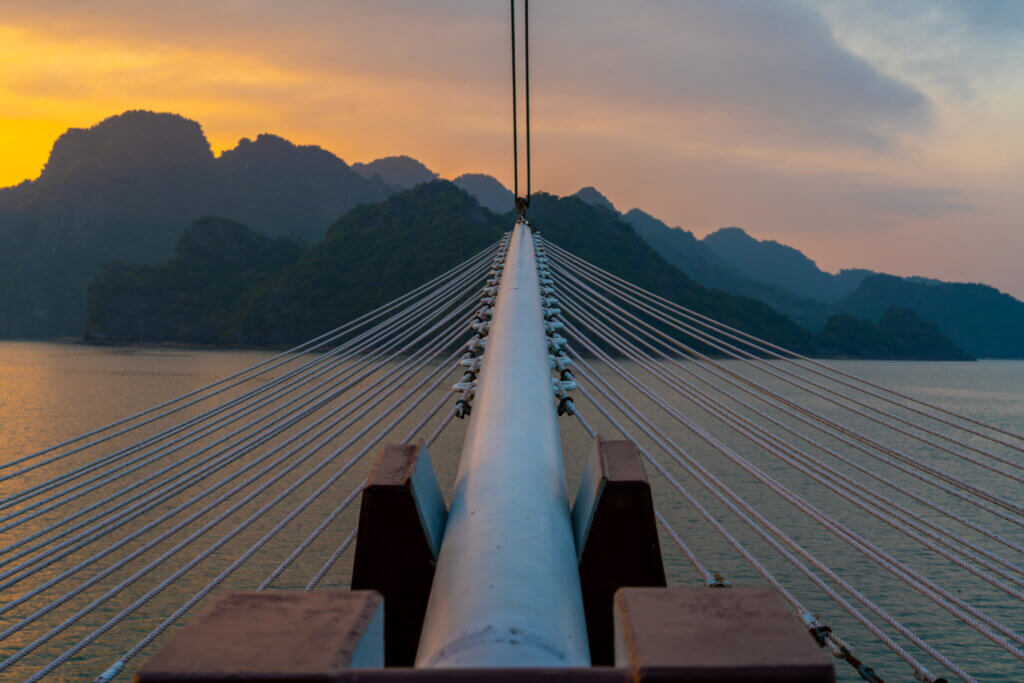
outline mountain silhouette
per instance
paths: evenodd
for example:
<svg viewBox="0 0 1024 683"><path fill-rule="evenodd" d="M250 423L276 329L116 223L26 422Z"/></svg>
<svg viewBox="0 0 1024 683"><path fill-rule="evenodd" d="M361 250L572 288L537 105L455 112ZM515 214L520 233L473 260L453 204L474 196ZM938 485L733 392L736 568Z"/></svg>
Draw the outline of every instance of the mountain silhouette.
<svg viewBox="0 0 1024 683"><path fill-rule="evenodd" d="M512 224L512 213L495 214L482 207L474 198L448 181L434 181L394 195L382 203L357 206L332 225L324 239L306 250L299 259L250 287L246 295L226 297L236 304L217 324L207 323L201 330L219 330L221 343L285 344L311 337L392 298L425 281L493 242ZM707 290L667 263L614 215L573 198L560 198L541 193L534 196L530 211L548 238L614 272L671 299L795 348L811 350L809 333L758 301ZM161 266L112 265L105 268L90 290L90 335L120 341L153 341L160 336L172 341L195 341L196 326L185 325L169 336L162 321L183 319L178 310L164 311L183 298L163 295L158 287L134 285L156 276L171 278L162 289L174 292L191 291L192 284L172 281L202 268L199 263L214 258L179 247L176 258ZM206 221L186 233L190 240L221 223ZM235 269L210 266L208 271L236 281ZM208 310L195 300L196 317L207 321ZM208 241L213 249L231 249L220 239ZM245 244L267 244L251 237L239 240ZM589 226L585 238L577 228L582 224ZM122 313L136 320L120 321ZM248 245L246 252L259 250Z"/></svg>
<svg viewBox="0 0 1024 683"><path fill-rule="evenodd" d="M1024 303L988 285L965 283L944 283L920 279L909 279L886 275L875 275L864 280L857 289L831 306L830 311L878 321L889 308L897 307L913 311L921 318L933 323L947 336L971 354L980 357L1017 358L1024 356Z"/></svg>
<svg viewBox="0 0 1024 683"><path fill-rule="evenodd" d="M595 188L591 186L586 186L577 191L573 196L591 205L616 214L618 213L612 202Z"/></svg>
<svg viewBox="0 0 1024 683"><path fill-rule="evenodd" d="M800 296L807 296L813 292L812 298L828 302L832 302L852 292L865 279L876 273L862 269L843 270L837 276L820 270L814 262L797 249L771 240L757 240L738 227L721 228L707 236L701 241L724 261L752 279Z"/></svg>
<svg viewBox="0 0 1024 683"><path fill-rule="evenodd" d="M222 267L245 282L245 296L222 286L234 315L204 311L197 301L184 306L172 327L186 329L184 310L193 306L200 322L187 335L196 341L232 339L232 343L263 343L271 337L262 332L245 341L263 314L276 316L269 301L258 306L259 288L269 286L272 264L239 229L272 238L285 237L302 255L274 278L326 249L325 230L363 204L356 216L376 215L382 206L394 210L411 205L385 203L402 186L435 185L436 174L411 157L390 157L354 167L316 146L298 146L278 136L263 134L215 157L198 123L173 114L131 110L86 129L70 129L58 139L39 178L0 191L0 337L79 336L87 323L86 288L106 263L120 263L104 273L110 301L138 267L140 289L171 283L185 272L202 281L191 257L182 255L180 238L217 225L236 225L208 243L216 250L239 238L241 253L250 253L257 273ZM537 193L530 213L549 235L556 234L598 263L702 311L761 331L783 344L811 350L820 342L810 334L830 324L831 316L843 316L879 329L890 308L904 309L938 328L973 355L1024 356L1024 304L991 288L915 278L876 279L870 271L823 272L795 248L754 239L738 228L721 230L700 240L637 209L620 216L606 196L587 186L570 199ZM490 175L467 174L445 185L489 216L507 211L512 194ZM346 279L335 284L352 288L351 305L323 312L325 321L375 298ZM106 319L91 310L89 333L99 335ZM362 265L382 259L383 253L351 253ZM179 303L198 291L178 282ZM222 216L227 223L195 222L205 216ZM855 326L845 322L840 336L852 334ZM131 335L111 323L114 337ZM459 213L458 201L442 205ZM603 254L595 245L622 253ZM285 256L293 249L275 243Z"/></svg>
<svg viewBox="0 0 1024 683"><path fill-rule="evenodd" d="M89 287L89 312L86 337L151 342L182 340L204 344L244 341L234 336L236 312L241 305L243 296L286 266L298 260L302 251L299 244L285 237L270 238L228 219L206 217L189 226L179 237L172 260L156 266L108 264Z"/></svg>
<svg viewBox="0 0 1024 683"><path fill-rule="evenodd" d="M258 231L271 235L285 234L307 242L318 241L325 234L325 227L347 210L360 203L381 201L393 192L379 179L364 179L333 154L315 146L298 146L276 135L260 134L255 141L243 138L234 149L225 151L216 162L224 186L220 201L216 201L215 212L232 218Z"/></svg>
<svg viewBox="0 0 1024 683"><path fill-rule="evenodd" d="M671 228L661 221L638 209L633 209L622 216L643 239L675 266L692 277L705 287L722 290L733 294L755 298L790 317L799 324L810 330L819 330L829 316L827 303L782 289L748 277L742 270L727 262L701 240L697 239L692 233L681 228Z"/></svg>
<svg viewBox="0 0 1024 683"><path fill-rule="evenodd" d="M504 213L510 210L514 203L513 192L507 188L492 176L478 173L468 173L457 177L452 181L456 186L470 194L484 207L495 213Z"/></svg>
<svg viewBox="0 0 1024 683"><path fill-rule="evenodd" d="M845 314L832 315L815 338L819 353L854 358L933 360L973 360L972 356L943 334L936 325L923 321L912 311L897 307L890 307L882 315L877 324Z"/></svg>
<svg viewBox="0 0 1024 683"><path fill-rule="evenodd" d="M0 191L0 335L8 337L79 336L85 322L85 288L89 281L106 262L155 263L170 256L181 230L202 216L217 215L232 217L270 235L286 234L308 242L318 241L331 221L360 202L379 202L393 191L378 180L365 180L334 155L315 147L298 147L276 136L263 135L215 158L199 124L173 114L132 111L107 119L88 129L70 129L57 140L40 178Z"/></svg>
<svg viewBox="0 0 1024 683"><path fill-rule="evenodd" d="M419 161L407 155L384 157L368 163L356 163L352 165L352 169L366 179L372 179L377 176L386 184L399 189L409 189L421 183L433 181L438 177L436 173L432 171Z"/></svg>

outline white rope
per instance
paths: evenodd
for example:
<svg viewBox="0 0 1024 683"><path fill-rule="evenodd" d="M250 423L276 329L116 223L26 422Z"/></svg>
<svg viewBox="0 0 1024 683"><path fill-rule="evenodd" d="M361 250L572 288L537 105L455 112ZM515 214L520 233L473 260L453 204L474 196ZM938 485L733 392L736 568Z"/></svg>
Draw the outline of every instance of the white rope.
<svg viewBox="0 0 1024 683"><path fill-rule="evenodd" d="M699 560L689 547L685 544L668 522L656 508L654 511L658 522L666 532L672 539L702 577L706 585L714 582L714 577ZM585 419L577 408L573 413L587 433L593 438L597 438L597 433Z"/></svg>
<svg viewBox="0 0 1024 683"><path fill-rule="evenodd" d="M684 416L675 411L675 415L691 431L769 488L778 495L873 561L1019 659L1024 660L1024 652L992 629L1005 633L1016 642L1022 638L1012 630L926 579L912 569L896 561L892 557L795 494ZM803 556L806 551L780 531L758 512L743 501L713 474L669 438L617 391L590 370L587 376L594 376L612 391L628 409L631 420L635 415L671 447L666 451L689 472L695 470L732 498ZM587 349L599 357L632 385L653 400L658 401L646 388L567 323L567 327ZM808 553L805 557L837 581L844 581L822 563ZM589 369L589 364L580 359L582 366Z"/></svg>
<svg viewBox="0 0 1024 683"><path fill-rule="evenodd" d="M262 591L267 589L303 553L309 548L312 544L351 503L367 484L366 478L330 513L321 522L271 573L259 586L257 590ZM408 443L419 431L444 405L453 396L454 392L449 390L446 394L411 431L401 443ZM426 394L432 393L450 373L459 368L456 362L447 374L439 376L431 386L426 390Z"/></svg>
<svg viewBox="0 0 1024 683"><path fill-rule="evenodd" d="M294 359L294 354L303 354L330 342L354 327L374 319L439 282L489 257L498 247L497 241L460 264L409 292L332 330L254 365L184 394L129 416L28 455L0 464L0 470L12 467L124 424L237 379L257 369L264 368L260 373L240 380L198 400L203 400L252 379ZM85 445L24 469L0 477L0 482L7 480L115 437L185 408L193 402L176 408Z"/></svg>
<svg viewBox="0 0 1024 683"><path fill-rule="evenodd" d="M809 363L828 372L844 377L964 421L1024 441L1024 435L959 414L942 407L873 383L770 342L720 322L639 287L581 258L542 238L543 242L568 259L605 280L626 288L665 309L673 310L697 323L720 332L732 333L742 338L731 337L760 350L775 350L774 357L791 362L796 359ZM1009 443L963 426L949 423L936 416L925 413L919 413L925 416L1002 445L1019 450L1024 450L1021 446ZM888 398L854 387L850 387L862 392L910 410L914 409ZM834 381L839 381L832 376L816 373ZM810 368L797 364L797 366L815 372Z"/></svg>
<svg viewBox="0 0 1024 683"><path fill-rule="evenodd" d="M841 473L812 458L792 445L737 413L687 382L659 362L652 368L651 358L593 318L581 316L576 308L573 315L600 334L606 341L610 340L615 349L625 354L663 383L704 410L713 417L747 437L766 450L864 510L997 587L1020 599L1024 599L1024 593L1010 588L987 574L981 573L957 558L953 558L920 536L909 531L908 526L866 504L865 499L879 501L886 507L896 507L906 516L915 517L935 530L954 539L955 544L922 528L914 522L907 522L913 530L922 532L987 567L1006 579L1023 586L1024 582L1019 577L996 566L977 553L988 554L1019 574L1023 569L910 511ZM856 489L862 497L854 496L830 483L837 479ZM827 482L807 467L807 461L826 472ZM779 446L798 459L798 464L777 450ZM669 381L668 376L678 380L686 390L682 390L679 385ZM571 298L566 298L567 303L574 303ZM767 444L760 439L767 439L772 445Z"/></svg>
<svg viewBox="0 0 1024 683"><path fill-rule="evenodd" d="M127 510L121 509L115 509L114 512L118 514L118 519L115 525L110 529L105 529L99 534L82 542L70 541L59 547L66 547L73 543L75 544L72 550L61 553L59 557L54 558L43 566L47 566L53 562L79 549L88 543L96 540L115 528L122 526L126 522L142 513L144 510L137 513L129 515L128 513L143 506L141 504ZM419 337L385 358L369 371L364 373L358 378L354 382L350 382L345 388L353 386L383 367L390 361L402 353L413 347L416 343L425 337L454 314L454 311L448 316L434 325ZM7 587L22 579L32 575L35 570L31 572L27 571L26 567L31 566L32 563L38 562L41 557L52 554L48 552L1 574L0 579L4 579L10 577L18 571L26 571L23 575L17 579L0 584L0 589ZM293 424L296 420L290 420L280 427L281 420L275 425L265 428L265 430L259 438L260 443L264 442L273 436L280 433ZM325 399L319 400L315 406L311 409L304 411L304 415L314 412L322 406L331 401L336 395L340 395L341 391L335 391ZM248 448L233 453L229 452L227 457L232 461L236 460L252 448ZM175 495L181 488L171 485L165 492L168 497ZM378 380L372 387L378 384L383 380ZM272 430L268 437L266 430ZM457 324L451 328L457 330ZM221 466L229 464L225 461ZM153 506L147 505L146 509ZM1 614L4 608L0 608ZM200 481L197 477L196 481ZM236 473L236 476L241 473Z"/></svg>
<svg viewBox="0 0 1024 683"><path fill-rule="evenodd" d="M162 541L193 522L272 470L281 463L289 463L282 471L237 502L165 554L163 559L151 564L145 572L154 567L179 549L197 539L210 528L280 480L361 419L373 408L371 401L391 394L415 374L430 358L426 356L416 364L418 357L426 355L424 351L412 356L361 392L364 401L347 410L343 410L357 399L351 399L262 456L253 466L277 453L306 435L312 433L260 471L176 525L66 594L46 605L0 634L1 640L82 592ZM206 495L219 489L227 480L223 480L192 499L101 552L0 608L0 612L6 611L47 589L164 521ZM462 333L469 319L465 319L456 325L452 338ZM397 379L388 387L375 388L395 374ZM449 341L434 345L436 350L443 348ZM323 435L327 436L310 448L311 444ZM327 428L312 432L328 421ZM0 671L9 664L0 664ZM291 458L301 454L297 461ZM338 426L347 417L347 422Z"/></svg>
<svg viewBox="0 0 1024 683"><path fill-rule="evenodd" d="M654 345L652 336L641 331L637 325L629 323L623 316L612 311L604 313L605 320L655 351L676 368L749 410L778 427L887 486L904 494L942 514L1019 552L1024 552L1024 547L898 484L802 433L775 419L730 393L719 384L714 383L695 372ZM718 379L768 405L785 412L776 402L753 391L748 387L733 380L727 375L710 368L705 368ZM662 363L656 363L662 373L672 377L693 391L700 391ZM979 546L974 549L1001 563L1007 561ZM907 513L929 524L925 518L900 506ZM842 439L840 434L832 434L854 448L859 446L855 443ZM806 424L811 424L799 415L790 415ZM663 341L658 341L662 346L669 346ZM1016 569L1015 565L1006 564L1006 566ZM626 313L630 318L635 319L633 315ZM614 323L609 318L615 318ZM668 381L659 376L662 381Z"/></svg>
<svg viewBox="0 0 1024 683"><path fill-rule="evenodd" d="M713 476L706 477L687 460L678 458L679 446L655 433L657 428L652 428L630 403L597 375L591 372L586 360L573 351L573 356L580 361L580 369L588 380L597 379L601 386L595 383L595 388L666 453L684 468L688 473L778 552L789 561L819 588L840 604L853 617L916 670L928 671L906 651L870 621L833 589L828 586L811 570L787 551L766 531L766 527L825 573L871 611L949 669L966 680L974 680L944 655L900 623L892 616L865 596L816 558L786 536L766 519ZM579 389L611 423L633 442L638 442L604 410L582 383ZM641 452L660 473L667 476L668 472L638 444ZM789 593L777 582L768 580L769 572L759 572L785 597ZM743 556L757 568L761 563L747 553ZM715 518L705 513L705 518L711 521ZM751 519L751 515L758 519L760 525ZM799 604L794 597L790 602ZM682 493L682 486L675 486ZM689 502L692 497L684 495ZM722 526L715 520L716 527ZM617 395L613 397L607 390Z"/></svg>
<svg viewBox="0 0 1024 683"><path fill-rule="evenodd" d="M772 377L864 418L975 465L987 469L1004 477L1024 483L1024 475L1014 473L968 455L950 449L929 439L908 431L886 420L875 417L839 401L814 389L819 389L866 408L880 415L885 414L871 406L850 398L784 369L774 369L755 355L726 342L711 336L687 324L676 321L670 323L673 327L754 368ZM973 450L1018 469L1024 470L1024 465L987 451L980 450L957 441L949 439L955 443ZM613 291L615 295L625 300L628 296L618 291ZM555 257L556 261L566 268L565 261ZM912 426L918 426L892 415L896 418ZM1018 512L1024 512L1024 506L1019 506ZM647 308L642 304L634 302L638 307Z"/></svg>
<svg viewBox="0 0 1024 683"><path fill-rule="evenodd" d="M632 441L647 460L755 570L776 589L779 594L801 615L810 614L792 594L740 542L677 481L659 461L655 458L598 402L584 385L580 383L579 390L596 409L626 438ZM758 525L729 504L728 499L723 501L734 513L795 567L896 654L920 674L923 680L935 680L934 676L911 654L886 634L868 618L781 546ZM594 386L647 435L652 435L640 424L600 387ZM652 436L664 452L668 452L664 444ZM716 490L709 489L715 497L721 499ZM708 488L707 484L698 477L698 482ZM573 352L574 357L579 358L578 354Z"/></svg>
<svg viewBox="0 0 1024 683"><path fill-rule="evenodd" d="M790 408L880 451L912 465L910 469L897 466L888 458L883 458L869 451L864 452L924 481L1019 526L1024 526L1024 519L1003 512L985 502L989 501L1010 510L1019 509L1020 505L972 485L961 478L925 463L896 449L889 447L837 422L797 404L753 381L732 371L690 347L630 315L645 328L666 339L699 361L702 367L712 366L769 395ZM924 475L920 470L924 470L932 477L938 477L964 490L970 491L972 495L957 493ZM585 285L580 285L593 295L592 302L597 298L622 312L622 309ZM575 293L580 291L570 285L565 285ZM605 308L604 304L595 301L594 306ZM822 430L831 434L831 430Z"/></svg>
<svg viewBox="0 0 1024 683"><path fill-rule="evenodd" d="M261 416L232 433L178 461L169 467L154 473L140 481L134 482L129 486L114 494L54 524L30 536L20 540L2 549L0 553L7 552L11 549L23 544L28 540L68 522L90 510L110 502L120 496L136 490L138 486L187 461L218 445L227 439L231 438L264 420L269 419L276 411ZM401 340L406 339L416 330L418 326L425 323L418 322L405 330L398 330L397 334L393 334L390 340L379 349L383 351L395 348ZM361 381L374 371L384 366L386 362L399 354L395 353L376 365L369 373L364 373L347 384L342 389L347 389ZM340 378L345 379L361 367L369 363L381 354L364 355L363 359ZM435 307L415 312L420 320L429 320L429 315L439 308ZM303 392L300 396L293 398L293 402L312 392L318 387L334 380L328 379ZM59 506L55 505L17 523L23 523ZM0 528L0 532L12 528L17 524L11 524ZM282 406L278 410L282 410L290 406ZM197 439L193 439L187 443L192 443ZM178 478L186 473L179 473ZM8 561L0 562L1 566ZM388 333L385 329L381 334ZM135 498L139 497L144 494L138 494ZM92 487L90 491L99 487ZM376 342L376 337L372 338Z"/></svg>
<svg viewBox="0 0 1024 683"><path fill-rule="evenodd" d="M468 282L471 287L473 281L485 272L486 263L443 285L420 301L413 301L409 307L369 329L326 354L263 386L258 387L214 409L192 418L108 455L44 482L40 483L4 500L0 508L9 506L101 467L151 444L161 441L220 412L258 396L284 382L294 385L301 383L303 375L314 371L317 366L332 360L334 356L356 345L363 346L371 339L378 338L394 326L403 323L421 307L425 306L433 310L461 287L464 291ZM0 517L0 521L5 521L15 515ZM14 512L19 515L33 506ZM179 442L174 442L163 447L168 448ZM197 429L189 434L199 433Z"/></svg>
<svg viewBox="0 0 1024 683"><path fill-rule="evenodd" d="M658 522L699 574L706 585L710 585L716 582L715 578L700 561L690 548L684 543L675 530L660 512L655 508L655 515Z"/></svg>
<svg viewBox="0 0 1024 683"><path fill-rule="evenodd" d="M327 560L307 584L304 590L310 591L315 589L341 556L350 546L357 536L358 528L358 524L350 533L343 542Z"/></svg>
<svg viewBox="0 0 1024 683"><path fill-rule="evenodd" d="M118 661L121 668L207 595L240 566L253 556L271 539L325 492L367 453L382 440L430 394L429 390L424 392L396 417L350 460L239 557L123 655ZM335 452L329 458L305 475L198 556L59 656L27 680L38 681L123 620L247 527L304 483L348 448L359 437L354 437ZM360 435L367 433L418 391L444 367L457 358L454 354L447 362L418 383L383 413L361 430Z"/></svg>

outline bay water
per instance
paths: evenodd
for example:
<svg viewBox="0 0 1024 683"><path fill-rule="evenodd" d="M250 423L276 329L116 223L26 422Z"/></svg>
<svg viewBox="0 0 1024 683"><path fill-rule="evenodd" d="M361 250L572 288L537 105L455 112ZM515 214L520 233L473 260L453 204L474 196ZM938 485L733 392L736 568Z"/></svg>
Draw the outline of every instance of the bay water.
<svg viewBox="0 0 1024 683"><path fill-rule="evenodd" d="M273 354L263 351L121 348L37 342L0 342L0 463L16 459L124 417L246 368ZM642 393L615 382L679 446L710 469L787 534L889 614L978 679L993 681L1024 680L1024 664L790 505L694 433L643 400ZM778 460L631 365L626 366L730 449L895 557L1020 634L1024 631L1024 609L1019 601L945 559ZM1024 432L1024 361L980 361L972 363L829 361L841 370L1010 431ZM812 612L819 613L851 646L852 651L887 680L909 680L911 669L690 477L624 419L621 426L671 470L681 483ZM52 679L88 680L100 673L228 565L312 490L312 483L253 524L53 673ZM185 564L267 501L259 496L196 541L50 639L0 676L24 679L144 595L156 582ZM978 487L1022 503L1022 485L790 386L759 375L774 390L895 449L963 477ZM763 584L763 579L682 496L648 466L657 506L701 562L737 585ZM370 469L376 446L351 471L216 589L253 589L300 543ZM162 553L230 505L228 501L66 603L0 642L0 661L44 635ZM1013 542L1024 542L1021 526L979 510L779 413L778 419L894 483L923 493L953 512L982 523ZM281 576L274 587L300 588L350 532L359 514L357 500ZM965 528L792 438L820 459L868 484L877 495L890 497L1020 566L1024 560L1006 546ZM162 525L35 598L0 615L0 630L8 628L157 535ZM578 423L566 416L561 423L569 498L574 496L592 442ZM443 432L430 453L446 496L451 495L465 423L456 420ZM106 545L100 541L28 574L24 580L0 592L0 603L6 604L78 563ZM2 498L88 462L108 450L87 450L0 485ZM700 586L699 576L668 536L661 535L662 551L671 584ZM945 669L836 586L837 590L935 673ZM931 430L1022 463L1022 453L928 422ZM60 518L61 509L0 533L0 547L17 542ZM203 482L108 535L108 544L133 531L202 488ZM324 578L323 588L347 588L352 554L350 549ZM622 438L617 429L580 397L579 409L605 438ZM115 486L68 501L69 510L99 503ZM163 641L159 639L126 667L123 680ZM740 394L703 374L713 395ZM839 680L860 680L849 667L837 661ZM297 480L299 469L268 490L268 496ZM401 423L392 442L423 414L422 410ZM137 437L133 432L103 446L124 447ZM899 411L892 405L862 397L868 406ZM349 449L363 448L374 433L371 429ZM176 416L184 420L201 412L199 405ZM744 374L754 372L733 361L724 365ZM424 405L424 410L443 395L447 382ZM609 379L613 371L599 364L594 366ZM0 567L6 572L23 559ZM372 420L371 412L353 430ZM864 506L878 507L869 495Z"/></svg>

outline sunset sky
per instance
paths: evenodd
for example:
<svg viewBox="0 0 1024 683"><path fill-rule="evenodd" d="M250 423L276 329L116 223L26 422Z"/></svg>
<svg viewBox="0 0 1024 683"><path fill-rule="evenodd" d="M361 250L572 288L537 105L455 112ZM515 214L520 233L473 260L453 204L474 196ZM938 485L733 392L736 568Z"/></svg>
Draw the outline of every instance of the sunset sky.
<svg viewBox="0 0 1024 683"><path fill-rule="evenodd" d="M701 235L727 224L796 246L830 270L859 267L991 284L1024 298L1024 2L933 0L643 2L535 0L532 7L534 186L563 195L593 184L623 210L638 207ZM264 131L301 143L322 145L350 163L392 154L410 154L447 178L466 172L488 172L511 185L508 6L504 0L312 2L186 0L170 3L109 0L0 0L0 187L37 176L56 137L68 127L85 127L129 108L176 112L200 122L217 152Z"/></svg>

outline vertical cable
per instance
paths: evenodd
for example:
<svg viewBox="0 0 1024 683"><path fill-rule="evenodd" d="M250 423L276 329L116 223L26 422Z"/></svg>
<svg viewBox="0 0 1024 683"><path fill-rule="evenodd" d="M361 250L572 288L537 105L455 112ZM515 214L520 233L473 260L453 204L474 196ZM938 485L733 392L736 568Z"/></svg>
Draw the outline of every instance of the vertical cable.
<svg viewBox="0 0 1024 683"><path fill-rule="evenodd" d="M516 81L516 48L515 25L515 0L510 0L511 53L512 73L512 99L513 121L513 150L514 172L514 198L519 198L518 185L518 147L517 124Z"/></svg>
<svg viewBox="0 0 1024 683"><path fill-rule="evenodd" d="M530 132L530 83L529 50L529 0L524 0L524 46L525 68L525 113L526 135L526 206L529 206L531 191L531 155Z"/></svg>

